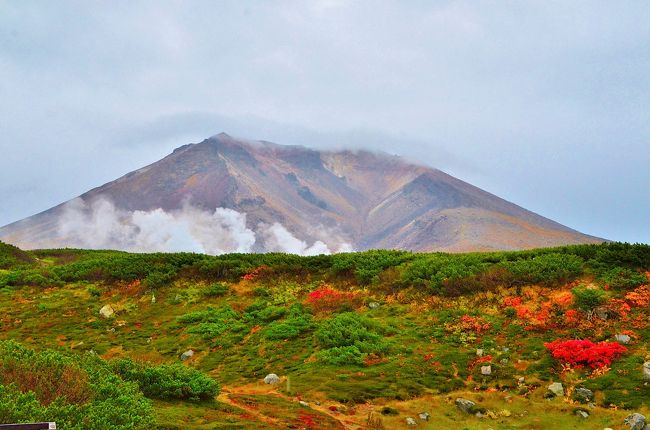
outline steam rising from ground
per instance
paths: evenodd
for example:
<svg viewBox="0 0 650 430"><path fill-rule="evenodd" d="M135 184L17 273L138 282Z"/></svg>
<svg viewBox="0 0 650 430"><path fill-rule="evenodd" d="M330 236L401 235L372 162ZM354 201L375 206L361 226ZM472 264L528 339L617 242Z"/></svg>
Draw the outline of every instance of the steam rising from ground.
<svg viewBox="0 0 650 430"><path fill-rule="evenodd" d="M168 212L161 209L146 211L127 211L116 208L113 203L105 199L99 199L90 203L78 198L66 204L58 226L58 232L65 245L71 247L98 249L117 249L135 252L176 252L183 251L204 253L214 255L232 252L246 253L254 250L254 245L258 242L258 249L307 255L330 254L330 249L323 241L316 241L312 246L297 238L278 222L271 225L260 224L256 232L246 227L246 214L228 208L218 208L213 212L202 210L185 204L182 209ZM351 245L344 243L339 245L338 252L351 250Z"/></svg>

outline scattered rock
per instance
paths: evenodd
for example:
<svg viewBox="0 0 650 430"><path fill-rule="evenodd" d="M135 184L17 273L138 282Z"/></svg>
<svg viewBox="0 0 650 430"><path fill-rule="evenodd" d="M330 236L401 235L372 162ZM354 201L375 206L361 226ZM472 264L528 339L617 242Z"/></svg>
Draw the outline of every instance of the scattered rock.
<svg viewBox="0 0 650 430"><path fill-rule="evenodd" d="M476 412L475 416L480 419L482 419L484 415L483 414L483 413L479 411L477 412Z"/></svg>
<svg viewBox="0 0 650 430"><path fill-rule="evenodd" d="M521 384L523 384L525 381L525 377L519 377L518 379L518 383Z"/></svg>
<svg viewBox="0 0 650 430"><path fill-rule="evenodd" d="M646 380L650 380L650 360L649 362L645 362L643 365L643 378Z"/></svg>
<svg viewBox="0 0 650 430"><path fill-rule="evenodd" d="M574 395L574 399L584 404L585 403L591 402L594 398L594 393L590 390L586 388L580 387L575 390Z"/></svg>
<svg viewBox="0 0 650 430"><path fill-rule="evenodd" d="M620 343L623 344L629 344L631 340L631 337L628 335L622 334L619 334L615 335L615 340Z"/></svg>
<svg viewBox="0 0 650 430"><path fill-rule="evenodd" d="M499 412L499 415L503 417L510 417L512 415L511 411L504 409Z"/></svg>
<svg viewBox="0 0 650 430"><path fill-rule="evenodd" d="M419 413L418 416L421 420L428 421L430 418L430 414L426 412L421 412L423 413Z"/></svg>
<svg viewBox="0 0 650 430"><path fill-rule="evenodd" d="M315 403L315 405L319 406L322 404L320 403L322 402L318 401L313 402Z"/></svg>
<svg viewBox="0 0 650 430"><path fill-rule="evenodd" d="M272 373L265 376L264 381L265 384L269 384L273 385L279 383L280 381L279 375Z"/></svg>
<svg viewBox="0 0 650 430"><path fill-rule="evenodd" d="M575 415L581 418L585 419L589 417L589 413L587 411L581 410L576 410L575 413Z"/></svg>
<svg viewBox="0 0 650 430"><path fill-rule="evenodd" d="M180 359L183 361L187 360L193 356L195 352L194 351L190 349L181 354L181 355Z"/></svg>
<svg viewBox="0 0 650 430"><path fill-rule="evenodd" d="M496 419L498 418L496 414L493 411L489 410L488 410L485 415L492 419Z"/></svg>
<svg viewBox="0 0 650 430"><path fill-rule="evenodd" d="M476 352L476 356L481 357L484 355L484 350L482 349L477 349Z"/></svg>
<svg viewBox="0 0 650 430"><path fill-rule="evenodd" d="M646 426L646 420L645 416L639 413L634 413L625 418L624 423L629 426L631 430L643 430Z"/></svg>
<svg viewBox="0 0 650 430"><path fill-rule="evenodd" d="M552 394L555 398L556 397L564 396L564 389L562 383L556 382L554 382L548 386L548 392Z"/></svg>
<svg viewBox="0 0 650 430"><path fill-rule="evenodd" d="M457 398L455 401L456 406L463 411L467 413L471 413L472 408L476 405L475 403L469 400L461 398Z"/></svg>
<svg viewBox="0 0 650 430"><path fill-rule="evenodd" d="M299 400L299 404L304 407L309 407L309 404L306 402L301 400L300 402Z"/></svg>
<svg viewBox="0 0 650 430"><path fill-rule="evenodd" d="M369 308L372 309L376 309L380 307L380 304L376 302L370 302L368 305Z"/></svg>
<svg viewBox="0 0 650 430"><path fill-rule="evenodd" d="M491 365L487 365L485 366L481 366L481 374L484 375L491 375L492 371Z"/></svg>
<svg viewBox="0 0 650 430"><path fill-rule="evenodd" d="M607 320L608 318L608 312L607 308L601 307L599 307L594 310L594 313L599 319L603 320Z"/></svg>
<svg viewBox="0 0 650 430"><path fill-rule="evenodd" d="M110 304L107 304L102 307L99 312L100 316L107 319L114 315L114 310Z"/></svg>
<svg viewBox="0 0 650 430"><path fill-rule="evenodd" d="M406 424L410 426L415 426L417 423L415 419L410 417L407 417L406 420Z"/></svg>

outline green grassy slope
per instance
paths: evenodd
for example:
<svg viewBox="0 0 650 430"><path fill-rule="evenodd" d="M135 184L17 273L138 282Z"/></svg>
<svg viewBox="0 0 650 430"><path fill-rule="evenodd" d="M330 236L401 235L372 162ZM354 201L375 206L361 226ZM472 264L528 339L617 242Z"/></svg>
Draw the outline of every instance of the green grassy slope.
<svg viewBox="0 0 650 430"><path fill-rule="evenodd" d="M624 417L633 412L649 413L650 385L643 378L643 363L649 360L650 247L645 245L603 244L504 253L434 254L382 251L309 257L280 254L207 256L192 254L131 254L109 251L49 250L26 252L20 260L4 257L19 251L0 246L0 261L10 261L0 268L0 340L15 340L36 351L57 350L77 361L91 352L122 378L149 385L174 372L175 388L184 395L143 393L153 399L152 419L163 429L259 428L406 428L406 417L416 418L418 428L480 429L621 428ZM588 339L594 342L613 342L616 334L631 336L625 351L604 368L577 367L553 358L544 344L559 339ZM216 399L191 399L200 390L201 374L179 375L164 365L180 363L213 378L221 387ZM458 396L474 401L483 418L463 412L453 404ZM119 370L116 364L123 357L142 363L137 377ZM592 405L582 404L572 397L579 386L596 393ZM550 382L563 382L566 395L551 400L545 399ZM0 385L12 383L12 377L0 357ZM282 382L271 387L261 381L269 373L278 373ZM109 304L115 313L104 319L98 311ZM195 355L181 363L180 355L191 348ZM591 415L585 419L574 415L581 408ZM427 411L432 418L422 421L416 414ZM482 374L481 367L490 365L491 375Z"/></svg>

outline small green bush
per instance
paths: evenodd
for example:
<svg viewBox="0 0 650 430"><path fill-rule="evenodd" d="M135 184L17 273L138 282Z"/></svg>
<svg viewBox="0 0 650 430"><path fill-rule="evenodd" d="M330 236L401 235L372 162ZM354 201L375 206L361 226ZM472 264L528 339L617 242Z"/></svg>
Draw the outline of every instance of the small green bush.
<svg viewBox="0 0 650 430"><path fill-rule="evenodd" d="M388 344L380 333L384 331L376 322L356 313L343 313L329 320L324 321L317 330L315 334L317 340L326 349L319 353L319 358L333 364L361 364L367 354L382 354L388 350Z"/></svg>
<svg viewBox="0 0 650 430"><path fill-rule="evenodd" d="M270 324L263 332L264 337L270 340L276 340L293 339L310 330L313 326L312 320L313 320L312 316L308 314L302 314L304 315L294 316L282 321L276 321Z"/></svg>
<svg viewBox="0 0 650 430"><path fill-rule="evenodd" d="M588 288L584 286L578 286L580 287L573 288L572 292L574 296L574 302L576 307L584 311L588 312L594 309L602 304L605 300L605 291L595 288Z"/></svg>
<svg viewBox="0 0 650 430"><path fill-rule="evenodd" d="M342 347L335 347L324 350L317 353L317 357L322 361L329 364L342 366L347 365L362 365L366 354L362 353L356 346L344 346Z"/></svg>
<svg viewBox="0 0 650 430"><path fill-rule="evenodd" d="M204 292L204 295L208 297L218 297L226 295L230 290L227 284L220 282L211 284Z"/></svg>
<svg viewBox="0 0 650 430"><path fill-rule="evenodd" d="M171 271L156 271L148 274L145 278L143 282L144 286L151 289L156 289L164 287L170 284L173 280L175 276L175 273Z"/></svg>
<svg viewBox="0 0 650 430"><path fill-rule="evenodd" d="M647 277L638 271L627 268L617 267L606 272L600 277L600 281L614 289L633 289L644 284L648 283Z"/></svg>
<svg viewBox="0 0 650 430"><path fill-rule="evenodd" d="M203 400L215 398L219 391L219 384L214 380L198 370L179 364L167 364L156 366L151 366L134 362L128 359L120 359L111 364L113 370L125 380L137 383L144 394L148 397L162 399L176 399Z"/></svg>

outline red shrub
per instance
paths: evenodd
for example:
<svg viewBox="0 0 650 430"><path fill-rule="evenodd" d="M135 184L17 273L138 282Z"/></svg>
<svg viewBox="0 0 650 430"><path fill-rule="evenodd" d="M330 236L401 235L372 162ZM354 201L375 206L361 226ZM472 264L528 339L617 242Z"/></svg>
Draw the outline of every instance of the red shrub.
<svg viewBox="0 0 650 430"><path fill-rule="evenodd" d="M243 275L241 279L245 281L251 281L257 279L267 268L267 266L263 265L261 265L249 272L244 275Z"/></svg>
<svg viewBox="0 0 650 430"><path fill-rule="evenodd" d="M557 340L544 344L553 357L564 364L568 364L574 367L579 368L587 366L593 369L597 369L611 365L614 360L627 351L625 347L616 342L603 342L595 343L587 339L583 340Z"/></svg>
<svg viewBox="0 0 650 430"><path fill-rule="evenodd" d="M479 317L474 317L467 315L463 315L459 320L461 330L466 332L469 331L473 331L478 334L486 331L491 328L491 324L485 321Z"/></svg>
<svg viewBox="0 0 650 430"><path fill-rule="evenodd" d="M336 290L326 285L319 288L309 293L305 303L307 305L317 312L338 310L344 307L354 308L359 305L359 298L357 294L352 292L344 292Z"/></svg>
<svg viewBox="0 0 650 430"><path fill-rule="evenodd" d="M507 307L515 307L515 308L521 305L522 303L522 298L520 297L506 297L503 301L503 305Z"/></svg>

